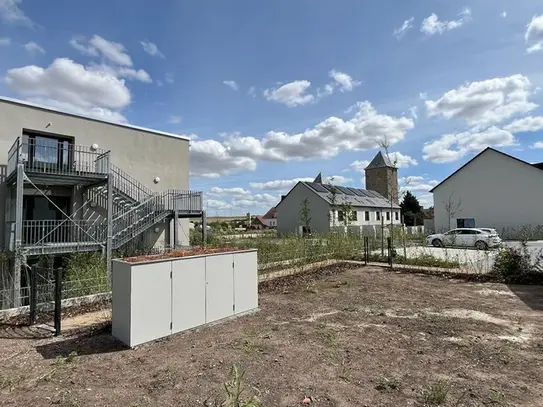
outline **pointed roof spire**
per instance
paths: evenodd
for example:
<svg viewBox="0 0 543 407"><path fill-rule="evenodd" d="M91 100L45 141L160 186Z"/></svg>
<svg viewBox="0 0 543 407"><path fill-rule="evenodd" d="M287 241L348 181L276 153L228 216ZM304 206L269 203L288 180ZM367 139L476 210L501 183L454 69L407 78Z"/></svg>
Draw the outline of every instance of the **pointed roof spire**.
<svg viewBox="0 0 543 407"><path fill-rule="evenodd" d="M313 182L316 183L321 184L323 183L322 178L322 174L320 171L319 173Z"/></svg>
<svg viewBox="0 0 543 407"><path fill-rule="evenodd" d="M396 168L384 154L380 151L379 151L368 166L364 170L379 168Z"/></svg>

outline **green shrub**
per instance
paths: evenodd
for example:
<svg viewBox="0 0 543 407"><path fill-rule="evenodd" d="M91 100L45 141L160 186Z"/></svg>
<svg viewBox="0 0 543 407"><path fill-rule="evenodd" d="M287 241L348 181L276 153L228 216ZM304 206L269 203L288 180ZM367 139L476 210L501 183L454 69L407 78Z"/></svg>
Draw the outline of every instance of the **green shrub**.
<svg viewBox="0 0 543 407"><path fill-rule="evenodd" d="M543 271L540 264L542 259L540 254L532 257L529 251L525 240L522 240L520 248L509 247L501 248L496 257L491 274L497 277L507 283L539 283L543 281Z"/></svg>

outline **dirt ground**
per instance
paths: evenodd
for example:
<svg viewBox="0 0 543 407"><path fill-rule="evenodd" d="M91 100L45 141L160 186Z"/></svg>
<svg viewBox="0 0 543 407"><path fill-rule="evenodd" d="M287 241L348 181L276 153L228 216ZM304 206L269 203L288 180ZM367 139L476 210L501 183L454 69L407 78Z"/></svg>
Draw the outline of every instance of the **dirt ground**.
<svg viewBox="0 0 543 407"><path fill-rule="evenodd" d="M0 405L19 406L204 406L204 401L223 397L223 383L229 379L231 366L237 365L245 369L245 397L258 396L264 406L297 406L308 396L314 406L543 406L543 291L540 286L507 286L499 284L476 284L443 278L400 273L369 267L358 269L336 267L326 272L271 281L261 285L260 312L207 328L178 335L130 350L124 348L106 332L67 338L41 338L37 329L4 327L0 332Z"/></svg>

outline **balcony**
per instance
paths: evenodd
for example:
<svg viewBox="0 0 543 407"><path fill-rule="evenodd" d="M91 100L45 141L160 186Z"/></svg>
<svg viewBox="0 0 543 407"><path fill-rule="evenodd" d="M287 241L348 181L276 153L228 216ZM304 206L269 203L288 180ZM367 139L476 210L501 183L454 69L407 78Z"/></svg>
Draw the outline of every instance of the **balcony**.
<svg viewBox="0 0 543 407"><path fill-rule="evenodd" d="M59 183L64 183L74 178L79 179L89 178L93 179L106 177L108 172L109 152L98 148L94 149L92 147L76 145L65 140L36 136L29 136L25 135L16 139L8 153L7 178L11 178L16 172L18 162L24 164L25 172L30 176L37 178L41 177L46 179L59 178Z"/></svg>
<svg viewBox="0 0 543 407"><path fill-rule="evenodd" d="M53 253L61 253L74 251L75 248L78 251L89 251L101 249L106 240L107 234L107 225L104 223L99 223L82 220L24 220L22 226L22 245L28 254ZM15 222L6 222L7 243L9 250L14 250L15 244Z"/></svg>

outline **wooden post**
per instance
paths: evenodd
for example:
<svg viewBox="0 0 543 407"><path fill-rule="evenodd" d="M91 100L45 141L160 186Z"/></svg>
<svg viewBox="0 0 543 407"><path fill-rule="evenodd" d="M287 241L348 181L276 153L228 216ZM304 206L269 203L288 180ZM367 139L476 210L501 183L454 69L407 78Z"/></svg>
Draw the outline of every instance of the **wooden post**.
<svg viewBox="0 0 543 407"><path fill-rule="evenodd" d="M61 333L61 312L62 290L62 269L58 268L55 271L55 297L54 301L55 303L54 316L54 320L55 336L59 336Z"/></svg>

